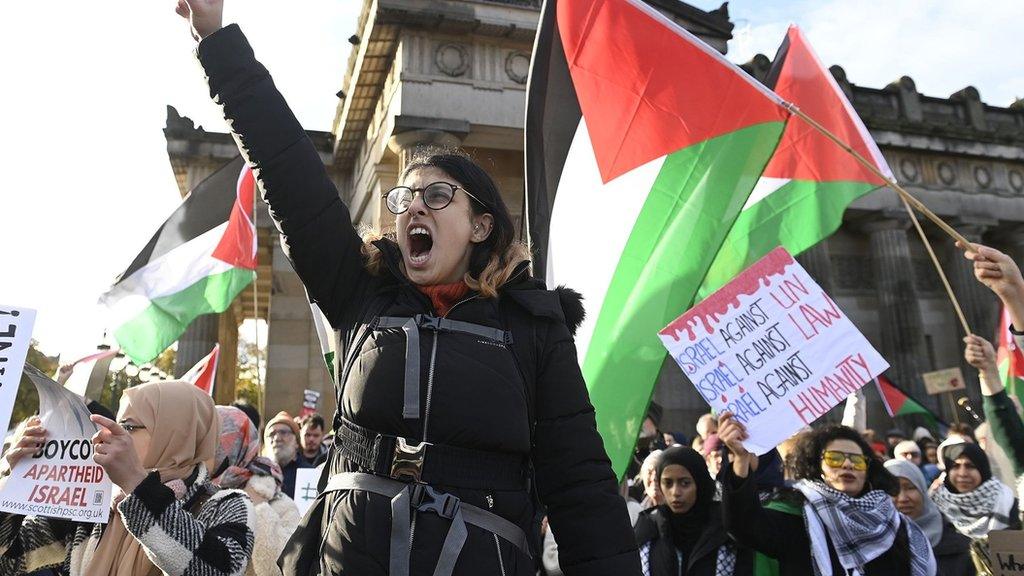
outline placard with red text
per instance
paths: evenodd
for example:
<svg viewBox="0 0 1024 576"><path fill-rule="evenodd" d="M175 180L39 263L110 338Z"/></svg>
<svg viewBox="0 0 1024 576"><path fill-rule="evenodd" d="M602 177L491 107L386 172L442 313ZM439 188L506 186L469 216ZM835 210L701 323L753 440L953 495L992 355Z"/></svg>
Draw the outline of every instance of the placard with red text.
<svg viewBox="0 0 1024 576"><path fill-rule="evenodd" d="M778 247L748 268L733 280L661 330L659 336L669 352L714 412L730 411L748 428L747 449L759 455L767 452L801 428L811 423L890 366L839 308L785 249Z"/></svg>
<svg viewBox="0 0 1024 576"><path fill-rule="evenodd" d="M0 511L21 515L53 517L85 522L107 523L111 502L112 484L104 469L94 461L91 437L97 428L89 419L89 412L82 398L64 388L30 365L26 365L24 372L36 387L40 400L40 418L47 434L44 444L38 451L21 459L0 486Z"/></svg>

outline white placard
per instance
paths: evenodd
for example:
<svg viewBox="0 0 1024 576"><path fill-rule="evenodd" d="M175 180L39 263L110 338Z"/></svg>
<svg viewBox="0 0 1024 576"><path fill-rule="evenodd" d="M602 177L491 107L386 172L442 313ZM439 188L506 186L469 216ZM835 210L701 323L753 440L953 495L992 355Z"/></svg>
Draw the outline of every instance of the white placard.
<svg viewBox="0 0 1024 576"><path fill-rule="evenodd" d="M55 517L84 522L105 523L109 513L112 485L103 468L94 462L91 437L96 431L82 398L53 381L31 366L25 366L25 373L37 388L40 400L40 418L47 433L46 442L39 451L20 460L0 487L0 511L22 515Z"/></svg>
<svg viewBox="0 0 1024 576"><path fill-rule="evenodd" d="M36 313L33 309L0 304L0 422L5 425L4 431L10 428L10 420L31 338Z"/></svg>
<svg viewBox="0 0 1024 576"><path fill-rule="evenodd" d="M746 426L750 438L744 443L749 450L759 455L767 452L801 428L813 422L889 366L827 294L826 294L786 250L778 247L719 290L675 320L658 334L665 346L715 412L729 410Z"/></svg>
<svg viewBox="0 0 1024 576"><path fill-rule="evenodd" d="M299 515L304 515L318 495L318 483L321 473L322 467L315 468L300 468L296 470L294 501L299 511Z"/></svg>

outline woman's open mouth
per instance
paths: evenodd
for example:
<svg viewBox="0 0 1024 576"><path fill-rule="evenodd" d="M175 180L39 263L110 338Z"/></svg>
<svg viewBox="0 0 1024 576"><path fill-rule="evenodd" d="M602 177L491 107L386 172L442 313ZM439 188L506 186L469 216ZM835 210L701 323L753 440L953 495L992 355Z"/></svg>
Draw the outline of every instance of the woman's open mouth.
<svg viewBox="0 0 1024 576"><path fill-rule="evenodd" d="M429 259L433 243L432 237L428 229L419 225L414 225L408 230L409 258L410 263L417 266L425 264Z"/></svg>

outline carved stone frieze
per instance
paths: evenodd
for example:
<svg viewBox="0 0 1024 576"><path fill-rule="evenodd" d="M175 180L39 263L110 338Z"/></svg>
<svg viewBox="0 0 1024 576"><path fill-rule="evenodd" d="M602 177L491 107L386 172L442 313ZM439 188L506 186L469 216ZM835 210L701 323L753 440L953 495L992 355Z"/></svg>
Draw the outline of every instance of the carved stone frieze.
<svg viewBox="0 0 1024 576"><path fill-rule="evenodd" d="M466 74L470 67L470 51L463 45L452 43L439 44L435 51L434 60L438 70L447 76L456 77L460 77Z"/></svg>
<svg viewBox="0 0 1024 576"><path fill-rule="evenodd" d="M518 51L512 51L506 56L504 68L507 77L514 82L521 85L526 84L529 72L530 62L530 54Z"/></svg>

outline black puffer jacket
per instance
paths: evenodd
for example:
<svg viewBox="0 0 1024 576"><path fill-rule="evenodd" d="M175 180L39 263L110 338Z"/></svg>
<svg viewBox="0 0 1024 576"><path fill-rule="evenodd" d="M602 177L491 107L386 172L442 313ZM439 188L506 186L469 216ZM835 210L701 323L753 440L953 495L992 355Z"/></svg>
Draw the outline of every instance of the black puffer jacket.
<svg viewBox="0 0 1024 576"><path fill-rule="evenodd" d="M327 175L318 154L236 25L231 25L204 39L197 50L214 98L219 101L246 158L254 169L287 253L308 292L339 333L350 370L338 402L339 416L366 428L411 439L514 456L532 461L537 493L546 506L550 524L558 538L561 564L566 575L638 575L640 565L625 506L600 439L560 297L527 276L525 268L493 300L471 295L450 310L448 318L511 331L515 345L503 345L468 334L420 331L420 419L402 418L406 338L401 329L365 330L376 316L405 317L434 313L431 302L400 273L398 248L391 241L378 241L387 269L379 275L368 274L350 214ZM335 492L317 502L303 521L308 532L295 537L282 558L286 572L322 568L334 574L382 575L388 568L391 504L387 498L362 491ZM532 574L533 562L495 536L471 525L454 574ZM434 486L459 497L463 502L490 510L530 533L535 507L528 489L496 490L463 488L455 473ZM450 522L434 514L418 513L414 531L410 566L412 574L431 574ZM332 471L361 471L351 462L334 457Z"/></svg>
<svg viewBox="0 0 1024 576"><path fill-rule="evenodd" d="M643 576L717 576L719 549L723 546L732 546L736 564L730 574L737 576L752 575L754 570L753 554L749 549L738 547L728 536L722 524L720 507L717 503L712 505L707 526L694 545L689 557L682 559L685 564L681 569L679 560L681 555L673 543L673 538L671 525L662 507L657 507L641 512L634 529L637 542L641 549L641 555L646 554L647 571Z"/></svg>

